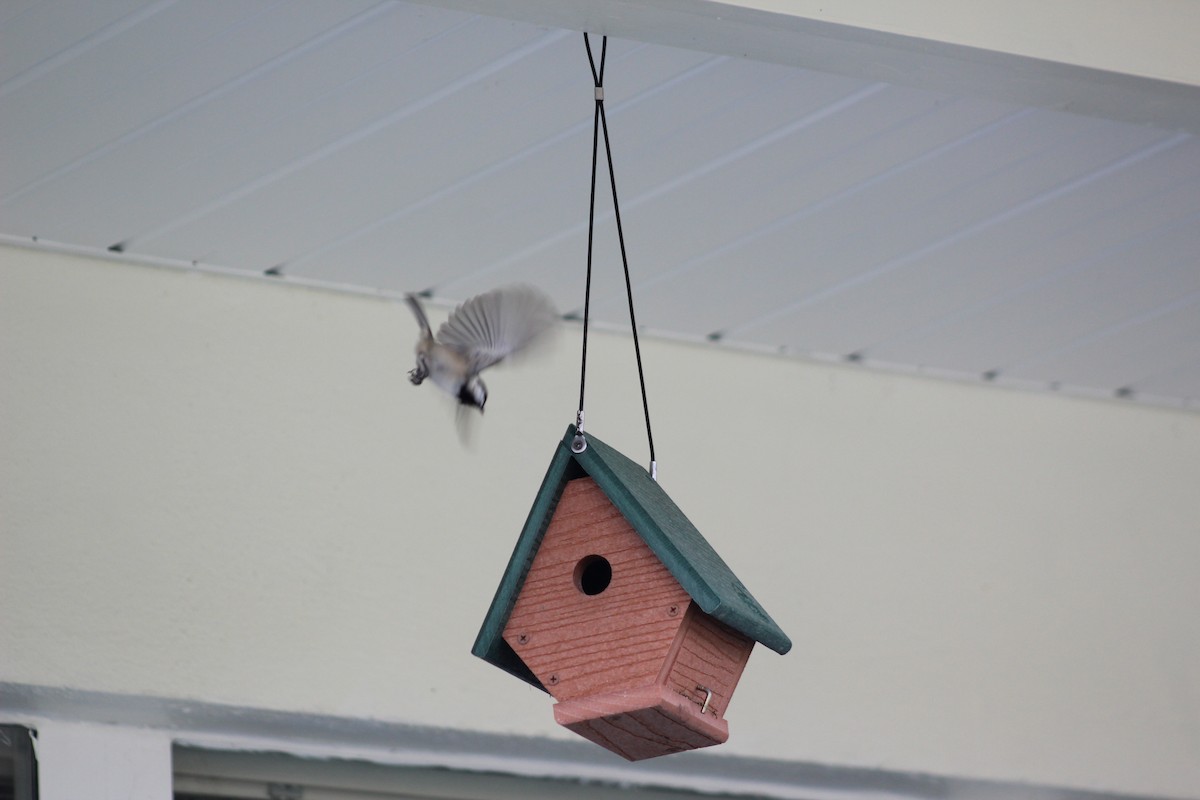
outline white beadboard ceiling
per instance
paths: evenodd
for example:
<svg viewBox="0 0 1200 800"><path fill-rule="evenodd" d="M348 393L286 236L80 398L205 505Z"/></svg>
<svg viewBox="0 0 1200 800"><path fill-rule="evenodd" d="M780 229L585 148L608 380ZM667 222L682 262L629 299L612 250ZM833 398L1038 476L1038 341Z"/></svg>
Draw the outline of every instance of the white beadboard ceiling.
<svg viewBox="0 0 1200 800"><path fill-rule="evenodd" d="M639 321L647 331L704 342L1024 387L1092 394L1200 410L1200 142L1194 127L1070 112L926 86L612 38L606 68L606 106ZM0 232L4 240L125 254L121 257L236 271L383 292L427 291L448 304L503 282L541 285L567 313L582 308L593 113L591 78L581 33L439 7L367 0L9 0L0 5ZM615 328L628 325L615 226L602 172L593 297L595 318Z"/></svg>

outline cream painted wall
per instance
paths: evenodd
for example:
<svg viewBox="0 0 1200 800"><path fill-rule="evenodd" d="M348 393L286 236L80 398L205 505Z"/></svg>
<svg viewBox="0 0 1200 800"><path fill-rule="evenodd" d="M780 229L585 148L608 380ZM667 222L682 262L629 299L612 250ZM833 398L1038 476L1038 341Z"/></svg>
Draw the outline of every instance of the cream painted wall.
<svg viewBox="0 0 1200 800"><path fill-rule="evenodd" d="M546 359L497 374L474 448L459 447L448 405L429 388L406 383L414 325L404 305L381 299L5 247L0 253L0 681L369 718L483 731L569 737L553 724L549 699L469 655L468 651L556 442L576 410L579 332L569 328ZM730 711L726 753L1195 798L1200 783L1200 415L992 389L647 340L644 349L662 484L796 642L791 655L756 650ZM646 449L630 343L621 336L595 335L590 353L588 429L640 461Z"/></svg>

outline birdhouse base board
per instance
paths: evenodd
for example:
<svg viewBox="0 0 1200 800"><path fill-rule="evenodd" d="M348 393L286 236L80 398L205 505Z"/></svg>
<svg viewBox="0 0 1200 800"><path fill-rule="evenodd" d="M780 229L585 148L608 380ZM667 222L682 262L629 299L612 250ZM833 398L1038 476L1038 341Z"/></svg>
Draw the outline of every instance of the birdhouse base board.
<svg viewBox="0 0 1200 800"><path fill-rule="evenodd" d="M555 720L561 725L628 760L635 761L720 744L728 739L728 724L710 713L702 714L700 704L660 684L635 689L593 695L559 702L554 707Z"/></svg>

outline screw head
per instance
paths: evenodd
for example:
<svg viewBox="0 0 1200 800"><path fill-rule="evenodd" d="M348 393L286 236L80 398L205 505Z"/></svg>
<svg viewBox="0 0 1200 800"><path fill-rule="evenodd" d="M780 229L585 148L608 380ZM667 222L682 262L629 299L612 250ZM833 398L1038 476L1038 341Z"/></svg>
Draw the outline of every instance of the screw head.
<svg viewBox="0 0 1200 800"><path fill-rule="evenodd" d="M679 606L672 604L668 609L668 614L671 616L676 616L679 612Z"/></svg>
<svg viewBox="0 0 1200 800"><path fill-rule="evenodd" d="M522 645L529 643L529 638L528 634L520 634L518 637L518 643Z"/></svg>
<svg viewBox="0 0 1200 800"><path fill-rule="evenodd" d="M555 685L559 682L559 678L556 674L552 674L549 678L549 682L551 685Z"/></svg>

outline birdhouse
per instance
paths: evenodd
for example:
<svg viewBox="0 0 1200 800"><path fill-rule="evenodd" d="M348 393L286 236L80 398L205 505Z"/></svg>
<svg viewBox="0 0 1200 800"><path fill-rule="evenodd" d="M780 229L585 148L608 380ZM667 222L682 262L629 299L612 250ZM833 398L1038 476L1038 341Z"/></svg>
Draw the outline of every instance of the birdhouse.
<svg viewBox="0 0 1200 800"><path fill-rule="evenodd" d="M725 712L756 640L783 655L792 647L788 638L645 469L589 434L585 451L572 452L575 427L571 426L557 449L471 652L548 693L555 699L556 722L631 761L719 744L729 738Z"/></svg>

